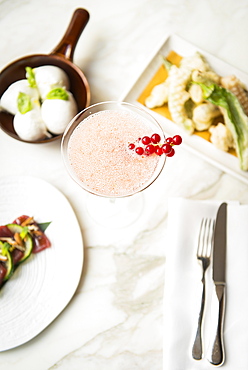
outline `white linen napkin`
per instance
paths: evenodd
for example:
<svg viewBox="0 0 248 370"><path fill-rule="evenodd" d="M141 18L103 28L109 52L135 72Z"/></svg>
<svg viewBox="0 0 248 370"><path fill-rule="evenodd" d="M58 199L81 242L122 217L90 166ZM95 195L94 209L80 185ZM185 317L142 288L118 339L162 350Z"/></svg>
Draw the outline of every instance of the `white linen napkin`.
<svg viewBox="0 0 248 370"><path fill-rule="evenodd" d="M210 351L212 347L216 326L216 311L215 292L212 277L212 265L208 268L206 277L207 285L205 313L203 331L203 338L204 352L202 360L194 360L191 353L196 332L201 300L202 288L201 278L202 274L201 266L197 260L196 256L200 224L203 217L215 217L219 206L223 202L215 201L197 201L178 198L170 198L168 205L168 230L169 234L166 249L165 285L164 294L164 370L212 370L216 367L211 365L208 360ZM222 368L226 370L248 370L248 364L248 224L248 205L240 205L234 202L228 202L227 223L227 253L226 276L226 306L224 330L226 360Z"/></svg>

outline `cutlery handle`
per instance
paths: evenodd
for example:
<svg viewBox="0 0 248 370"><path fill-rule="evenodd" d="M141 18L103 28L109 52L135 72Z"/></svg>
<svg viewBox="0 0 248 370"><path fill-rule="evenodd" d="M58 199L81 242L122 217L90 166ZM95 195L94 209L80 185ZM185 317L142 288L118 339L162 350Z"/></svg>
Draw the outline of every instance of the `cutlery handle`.
<svg viewBox="0 0 248 370"><path fill-rule="evenodd" d="M223 284L216 284L216 293L219 303L218 319L218 323L215 338L212 349L211 357L209 361L210 361L210 363L217 366L221 366L224 362L225 358L224 350L224 346L223 329L224 325L225 303L225 285Z"/></svg>
<svg viewBox="0 0 248 370"><path fill-rule="evenodd" d="M192 356L195 360L199 360L202 359L202 354L203 350L202 345L202 325L203 317L205 302L205 290L206 292L205 283L205 271L203 274L202 280L203 288L202 293L201 306L198 321L198 325L195 340L192 349Z"/></svg>

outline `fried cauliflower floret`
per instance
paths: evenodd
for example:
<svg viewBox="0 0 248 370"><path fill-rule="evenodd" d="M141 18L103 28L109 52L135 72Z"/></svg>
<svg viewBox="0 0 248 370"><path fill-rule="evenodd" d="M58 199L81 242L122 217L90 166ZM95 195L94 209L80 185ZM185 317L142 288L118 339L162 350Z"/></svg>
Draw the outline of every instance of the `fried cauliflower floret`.
<svg viewBox="0 0 248 370"><path fill-rule="evenodd" d="M166 81L162 83L155 86L154 87L152 90L150 95L146 98L145 103L146 106L151 109L152 108L159 107L168 102L169 81L169 79L168 78Z"/></svg>
<svg viewBox="0 0 248 370"><path fill-rule="evenodd" d="M220 76L215 73L216 72L210 71L203 71L195 69L192 73L192 81L199 83L200 83L212 82L218 84L220 83Z"/></svg>
<svg viewBox="0 0 248 370"><path fill-rule="evenodd" d="M199 104L203 102L204 100L203 96L203 92L200 86L196 84L192 84L189 88L188 92L189 92L191 100L196 104Z"/></svg>
<svg viewBox="0 0 248 370"><path fill-rule="evenodd" d="M215 105L208 102L207 102L200 104L194 108L193 113L193 119L195 126L196 130L201 131L206 130L210 127L212 123L214 118L219 116L221 113L218 107Z"/></svg>
<svg viewBox="0 0 248 370"><path fill-rule="evenodd" d="M222 123L218 123L217 126L211 126L209 129L210 135L211 133L210 140L217 148L227 152L230 148L234 148L234 141L231 133L227 127L227 126Z"/></svg>
<svg viewBox="0 0 248 370"><path fill-rule="evenodd" d="M187 68L191 70L209 71L210 69L210 67L206 60L199 52L195 52L194 54L186 57L183 57L180 63L180 67Z"/></svg>

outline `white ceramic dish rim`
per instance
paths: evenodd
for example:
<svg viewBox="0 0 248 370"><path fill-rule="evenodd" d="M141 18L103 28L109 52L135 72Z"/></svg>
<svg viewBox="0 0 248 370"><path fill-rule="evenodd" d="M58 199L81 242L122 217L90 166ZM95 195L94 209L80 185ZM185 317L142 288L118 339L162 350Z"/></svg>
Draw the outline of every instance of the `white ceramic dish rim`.
<svg viewBox="0 0 248 370"><path fill-rule="evenodd" d="M0 224L2 225L12 221L23 213L34 217L38 222L51 222L45 233L51 241L52 247L32 256L17 269L9 281L5 284L0 292L0 325L1 329L0 346L0 351L4 351L18 346L25 343L35 337L42 331L58 316L71 300L77 288L81 275L83 264L83 242L79 225L73 210L65 196L56 188L44 180L29 176L11 176L0 179ZM74 257L69 260L69 255Z"/></svg>

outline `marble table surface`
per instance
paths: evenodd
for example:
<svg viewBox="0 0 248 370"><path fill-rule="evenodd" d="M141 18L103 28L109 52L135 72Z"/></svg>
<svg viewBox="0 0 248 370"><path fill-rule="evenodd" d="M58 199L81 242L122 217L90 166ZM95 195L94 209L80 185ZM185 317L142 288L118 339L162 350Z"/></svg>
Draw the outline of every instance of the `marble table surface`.
<svg viewBox="0 0 248 370"><path fill-rule="evenodd" d="M189 151L182 146L175 157L171 158L158 180L143 193L145 204L142 216L137 221L125 228L113 228L111 222L103 227L90 218L85 207L87 195L67 175L61 159L59 142L36 146L19 142L0 131L0 177L25 174L44 179L56 187L66 196L75 212L82 231L84 246L84 263L82 275L76 292L69 304L53 322L40 334L25 344L0 354L0 368L4 370L69 370L118 370L136 369L149 370L162 370L163 322L163 303L164 271L166 262L165 247L167 240L167 197L183 197L193 199L227 199L248 203L248 184L228 174ZM78 42L73 60L83 71L89 82L91 90L91 103L118 99L137 77L145 66L151 54L167 34L176 34L248 74L248 51L247 46L248 24L248 8L246 0L205 1L193 0L124 0L59 0L0 0L0 69L21 56L38 53L49 53L61 38L75 9L80 7L89 10L90 20Z"/></svg>

